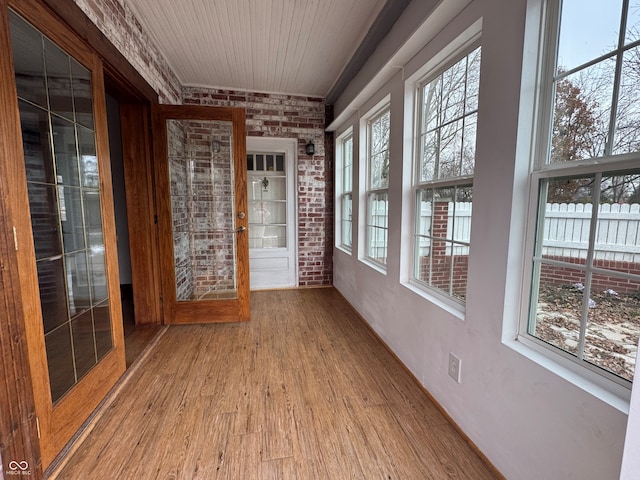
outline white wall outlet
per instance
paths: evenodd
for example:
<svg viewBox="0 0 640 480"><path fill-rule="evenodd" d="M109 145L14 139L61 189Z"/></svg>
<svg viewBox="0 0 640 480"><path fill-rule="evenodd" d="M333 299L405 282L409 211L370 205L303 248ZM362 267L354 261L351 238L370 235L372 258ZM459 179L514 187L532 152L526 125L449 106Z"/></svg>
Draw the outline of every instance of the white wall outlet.
<svg viewBox="0 0 640 480"><path fill-rule="evenodd" d="M450 377L454 379L458 383L460 383L461 376L461 360L457 356L452 353L449 353L448 373Z"/></svg>

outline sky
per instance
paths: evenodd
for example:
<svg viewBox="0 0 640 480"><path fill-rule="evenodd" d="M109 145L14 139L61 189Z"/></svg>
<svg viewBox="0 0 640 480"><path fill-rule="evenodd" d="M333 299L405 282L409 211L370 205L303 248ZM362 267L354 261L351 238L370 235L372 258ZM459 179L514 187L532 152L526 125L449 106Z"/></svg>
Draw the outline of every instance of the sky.
<svg viewBox="0 0 640 480"><path fill-rule="evenodd" d="M562 22L561 27L558 64L569 70L612 50L617 45L623 0L563 0ZM634 28L640 32L640 0L630 0L629 13L627 24L627 38L629 38L629 31Z"/></svg>

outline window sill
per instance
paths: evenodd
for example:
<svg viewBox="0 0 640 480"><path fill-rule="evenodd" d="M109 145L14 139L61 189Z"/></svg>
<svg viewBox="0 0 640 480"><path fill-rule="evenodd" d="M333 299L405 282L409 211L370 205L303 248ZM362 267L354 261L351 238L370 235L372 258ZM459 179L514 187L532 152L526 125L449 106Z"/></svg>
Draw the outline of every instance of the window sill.
<svg viewBox="0 0 640 480"><path fill-rule="evenodd" d="M540 345L523 337L517 339L503 340L505 345L584 391L623 413L628 414L631 391L623 386L605 378L600 375L570 361Z"/></svg>
<svg viewBox="0 0 640 480"><path fill-rule="evenodd" d="M348 254L346 255L352 256L353 253L351 248L349 248L343 245L335 245L335 248L343 253Z"/></svg>
<svg viewBox="0 0 640 480"><path fill-rule="evenodd" d="M387 271L386 267L373 261L368 258L359 258L360 262L376 271L381 274L386 276L387 275Z"/></svg>
<svg viewBox="0 0 640 480"><path fill-rule="evenodd" d="M437 306L462 321L466 320L465 319L466 310L465 306L446 297L426 289L427 288L410 281L401 283L401 285L419 296L423 299Z"/></svg>

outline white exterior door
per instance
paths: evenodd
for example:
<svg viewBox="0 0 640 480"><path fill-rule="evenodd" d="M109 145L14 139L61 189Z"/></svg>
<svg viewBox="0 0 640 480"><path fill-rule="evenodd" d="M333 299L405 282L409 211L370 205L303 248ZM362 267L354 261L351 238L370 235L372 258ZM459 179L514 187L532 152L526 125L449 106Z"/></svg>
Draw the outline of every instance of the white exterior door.
<svg viewBox="0 0 640 480"><path fill-rule="evenodd" d="M295 152L297 143L295 139L282 139L247 137L247 172L250 274L250 286L252 290L288 287L297 286L297 231L295 166L296 162Z"/></svg>

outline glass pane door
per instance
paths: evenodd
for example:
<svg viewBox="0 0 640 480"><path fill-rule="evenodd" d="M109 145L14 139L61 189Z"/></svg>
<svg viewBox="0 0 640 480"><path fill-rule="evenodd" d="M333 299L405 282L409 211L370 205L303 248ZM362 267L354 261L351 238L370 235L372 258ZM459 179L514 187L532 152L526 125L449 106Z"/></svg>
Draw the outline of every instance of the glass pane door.
<svg viewBox="0 0 640 480"><path fill-rule="evenodd" d="M228 299L236 299L237 295L235 211L234 202L234 167L232 145L232 121L185 120L169 119L167 123L171 204L173 233L173 246L177 301Z"/></svg>
<svg viewBox="0 0 640 480"><path fill-rule="evenodd" d="M154 105L153 110L153 134L158 214L159 247L162 275L163 321L168 324L223 322L246 320L250 318L246 186L245 114L243 109L184 105Z"/></svg>
<svg viewBox="0 0 640 480"><path fill-rule="evenodd" d="M18 94L26 172L48 367L52 400L55 404L94 367L113 347L113 339L106 274L99 177L93 116L91 72L12 11L10 17L16 83Z"/></svg>

